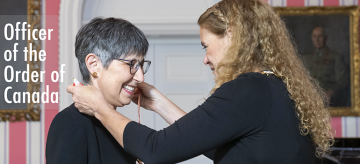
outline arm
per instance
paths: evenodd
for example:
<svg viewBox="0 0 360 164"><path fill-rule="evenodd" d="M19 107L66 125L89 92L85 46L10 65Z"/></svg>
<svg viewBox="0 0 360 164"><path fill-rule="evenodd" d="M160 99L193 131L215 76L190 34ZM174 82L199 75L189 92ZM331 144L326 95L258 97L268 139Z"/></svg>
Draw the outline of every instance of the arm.
<svg viewBox="0 0 360 164"><path fill-rule="evenodd" d="M127 124L130 120L116 112L103 101L102 100L101 92L98 93L97 90L92 87L76 87L70 86L66 89L74 94L73 98L75 102L83 102L81 103L75 103L77 107L81 112L92 115L101 120L104 125L107 125L107 128L119 143L123 146L123 142L122 138L124 129ZM141 91L142 95L141 101L142 107L156 112L166 120L169 124L173 124L177 120L186 114L186 113L177 106L152 86L146 83L142 83L142 84L138 86ZM209 158L213 160L215 149L204 154ZM97 106L101 108L102 106L102 110L94 110L88 107L93 106ZM138 102L138 94L135 94L133 100L134 104ZM90 102L98 102L95 104L91 105ZM84 101L91 98L95 100ZM115 124L110 123L116 121L118 122ZM79 92L83 94L80 96ZM91 97L86 96L91 95Z"/></svg>
<svg viewBox="0 0 360 164"><path fill-rule="evenodd" d="M142 83L137 86L142 94L143 97L141 101L146 101L142 103L141 102L141 106L145 108L147 107L148 109L153 111L159 114L167 123L171 125L172 124L177 120L187 114L182 110L175 104L167 98L160 92L154 87L146 83ZM214 160L215 149L212 150L203 154L210 159ZM138 102L138 94L135 94L133 98L133 102L137 104ZM156 100L153 102L159 102L158 105L154 105L150 108L151 101L148 100ZM148 104L150 105L145 105Z"/></svg>
<svg viewBox="0 0 360 164"><path fill-rule="evenodd" d="M54 119L50 127L47 139L46 146L46 159L47 164L87 164L87 146L86 135L85 131L82 127L81 121L75 121L77 120L74 116L69 114L65 114L64 112L60 112Z"/></svg>
<svg viewBox="0 0 360 164"><path fill-rule="evenodd" d="M149 164L154 163L176 163L196 156L214 149L244 135L250 135L261 130L266 122L271 106L271 92L267 82L261 79L253 78L242 77L230 82L224 84L219 88L215 92L206 102L165 129L160 131L155 131L145 126L132 122L128 119L110 108L107 103L101 103L104 98L99 97L99 94L88 92L79 96L78 91L83 87L74 88L70 86L66 89L73 94L73 99L80 108L80 105L94 108L93 113L104 125L129 154ZM97 100L96 103L92 102L93 99Z"/></svg>
<svg viewBox="0 0 360 164"><path fill-rule="evenodd" d="M170 126L160 131L156 131L135 122L131 122L119 113L115 112L110 113L109 109L102 108L101 110L96 110L95 115L120 143L129 154L149 164L154 163L176 163L196 156L214 149L244 135L250 135L261 130L265 123L271 106L271 97L268 84L260 81L248 80L243 83L245 84L238 85L232 82L226 83L215 92L206 102L183 117ZM260 99L263 103L257 103Z"/></svg>
<svg viewBox="0 0 360 164"><path fill-rule="evenodd" d="M271 106L271 97L268 84L260 81L248 80L242 85L237 85L232 82L227 83L222 86L200 106L187 114L170 126L160 131L155 131L145 126L132 122L128 123L123 134L124 149L130 154L149 164L156 163L176 163L191 158L219 147L241 137L251 135L260 131L266 123Z"/></svg>

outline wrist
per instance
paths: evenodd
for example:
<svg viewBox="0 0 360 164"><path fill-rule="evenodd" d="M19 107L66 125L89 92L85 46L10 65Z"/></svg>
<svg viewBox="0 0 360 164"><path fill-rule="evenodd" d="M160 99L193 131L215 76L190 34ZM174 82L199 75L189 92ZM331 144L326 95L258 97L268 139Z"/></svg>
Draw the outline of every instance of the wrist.
<svg viewBox="0 0 360 164"><path fill-rule="evenodd" d="M159 94L154 101L155 102L151 108L151 110L159 114L163 113L167 111L167 106L166 108L167 101L165 100L168 100L164 95L159 92Z"/></svg>
<svg viewBox="0 0 360 164"><path fill-rule="evenodd" d="M94 109L94 115L97 119L101 121L101 122L113 114L113 112L116 112L116 110L112 108L107 104L100 109L98 108L99 109Z"/></svg>
<svg viewBox="0 0 360 164"><path fill-rule="evenodd" d="M182 110L175 104L171 101L165 97L165 99L162 99L162 102L159 102L156 113L158 113L167 123L171 124L173 123L180 118L186 114L183 110Z"/></svg>

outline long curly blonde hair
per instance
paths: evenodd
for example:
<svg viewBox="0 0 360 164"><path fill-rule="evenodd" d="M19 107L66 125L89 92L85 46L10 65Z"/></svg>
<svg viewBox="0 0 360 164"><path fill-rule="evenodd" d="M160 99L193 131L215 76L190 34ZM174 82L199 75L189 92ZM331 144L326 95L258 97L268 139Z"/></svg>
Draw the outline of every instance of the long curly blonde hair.
<svg viewBox="0 0 360 164"><path fill-rule="evenodd" d="M227 47L224 58L220 61L215 70L215 86L210 93L212 93L224 83L233 80L243 73L251 72L259 68L272 71L283 80L291 97L295 103L296 112L300 121L299 130L302 135L310 134L315 146L317 147L316 156L321 158L334 142L333 134L334 132L331 126L331 117L328 110L328 100L325 93L316 80L310 77L309 71L305 67L286 28L285 24L275 12L271 6L262 0L222 0L203 13L198 20L198 25L202 28L206 29L220 37L224 37L227 33L228 29L231 28L231 44Z"/></svg>

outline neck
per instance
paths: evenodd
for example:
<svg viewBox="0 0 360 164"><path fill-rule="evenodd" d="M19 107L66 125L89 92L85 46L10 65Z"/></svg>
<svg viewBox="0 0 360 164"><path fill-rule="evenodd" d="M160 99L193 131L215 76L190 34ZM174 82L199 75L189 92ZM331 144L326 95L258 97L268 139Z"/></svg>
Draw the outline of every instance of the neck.
<svg viewBox="0 0 360 164"><path fill-rule="evenodd" d="M101 90L96 81L94 82L95 81L91 81L88 86L92 86L101 91L102 95L103 94L102 90ZM116 106L114 106L109 103L108 103L110 107L114 109L115 110L116 110Z"/></svg>

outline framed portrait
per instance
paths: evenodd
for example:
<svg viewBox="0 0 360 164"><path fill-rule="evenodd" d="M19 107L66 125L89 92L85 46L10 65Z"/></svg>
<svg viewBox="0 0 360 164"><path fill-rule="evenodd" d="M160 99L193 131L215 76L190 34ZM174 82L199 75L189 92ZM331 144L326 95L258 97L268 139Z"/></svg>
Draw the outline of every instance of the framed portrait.
<svg viewBox="0 0 360 164"><path fill-rule="evenodd" d="M359 32L359 10L358 6L348 6L346 7L282 7L274 8L284 21L291 35L293 40L297 46L297 49L303 60L305 66L309 71L311 76L318 80L320 86L324 89L329 100L330 112L332 116L360 116L360 80Z"/></svg>
<svg viewBox="0 0 360 164"><path fill-rule="evenodd" d="M34 40L32 36L30 39L20 39L27 36L21 36L28 33L22 34L20 31L17 35L15 28L17 28L16 24L19 23L19 29L24 23L27 30L40 29L41 27L41 0L0 0L0 20L1 40L0 49L2 54L4 54L0 59L0 66L1 70L0 75L0 87L1 91L0 98L0 121L40 121L40 103L33 103L32 99L40 99L40 97L31 93L40 92L40 82L32 82L30 79L29 82L23 82L21 76L26 77L26 73L18 74L16 72L35 72L40 73L41 63L39 60L35 61L25 60L25 56L27 59L34 58L41 49L41 40ZM26 46L28 50L35 50L37 53L24 53L23 51ZM14 53L15 48L15 44L17 44L16 50L19 52ZM13 35L13 39L9 39L11 35ZM15 39L16 35L19 39Z"/></svg>

